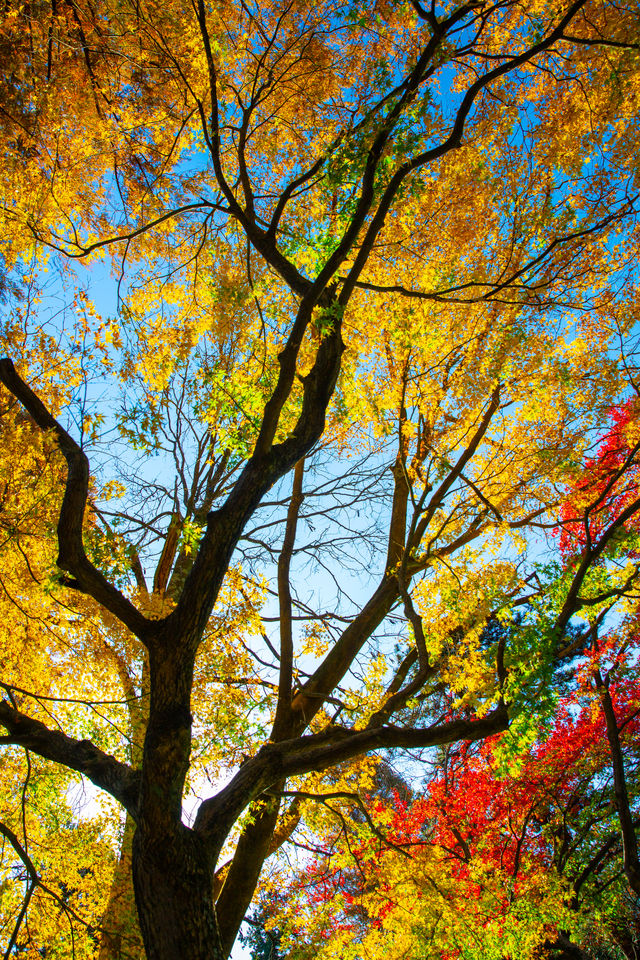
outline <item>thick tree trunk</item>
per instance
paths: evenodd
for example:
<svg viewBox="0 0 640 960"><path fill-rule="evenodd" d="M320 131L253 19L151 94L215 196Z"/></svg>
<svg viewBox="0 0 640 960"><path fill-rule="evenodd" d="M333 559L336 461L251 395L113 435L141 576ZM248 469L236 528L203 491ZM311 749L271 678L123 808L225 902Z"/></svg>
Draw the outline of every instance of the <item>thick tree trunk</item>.
<svg viewBox="0 0 640 960"><path fill-rule="evenodd" d="M133 880L140 927L148 960L226 960L222 951L213 901L211 866L202 840L186 827L179 825L175 832L158 840L149 838L140 827L136 830L133 843Z"/></svg>
<svg viewBox="0 0 640 960"><path fill-rule="evenodd" d="M137 917L132 879L132 847L135 825L131 817L127 814L119 860L115 869L108 904L101 923L102 936L98 960L144 960L145 954Z"/></svg>

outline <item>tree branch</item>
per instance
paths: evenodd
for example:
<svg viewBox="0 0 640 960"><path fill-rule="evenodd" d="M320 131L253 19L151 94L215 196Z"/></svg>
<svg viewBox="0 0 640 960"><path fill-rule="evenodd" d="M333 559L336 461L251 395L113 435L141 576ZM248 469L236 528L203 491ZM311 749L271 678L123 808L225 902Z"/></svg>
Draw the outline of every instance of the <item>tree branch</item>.
<svg viewBox="0 0 640 960"><path fill-rule="evenodd" d="M599 693L602 710L605 718L613 771L615 797L622 840L624 872L632 889L636 894L640 894L640 863L638 857L638 848L626 782L623 756L614 706L607 683L603 680L600 670L595 670L593 677Z"/></svg>
<svg viewBox="0 0 640 960"><path fill-rule="evenodd" d="M67 479L57 527L59 553L57 562L60 569L69 572L75 580L74 587L88 594L113 614L141 640L147 643L152 625L119 590L112 585L88 559L83 545L83 521L88 496L89 466L86 454L50 413L41 401L17 373L11 359L0 359L0 380L24 407L41 430L52 432L67 463Z"/></svg>
<svg viewBox="0 0 640 960"><path fill-rule="evenodd" d="M41 722L26 715L11 706L5 699L0 704L0 722L8 732L8 736L0 737L0 743L18 745L31 750L40 756L76 771L87 777L97 786L112 795L130 814L135 821L137 814L139 773L97 748L91 741L72 738L61 732L51 730Z"/></svg>
<svg viewBox="0 0 640 960"><path fill-rule="evenodd" d="M284 540L278 562L278 591L280 626L280 662L278 696L276 713L273 725L272 738L279 739L280 734L284 732L290 718L292 687L293 663L292 604L290 581L290 567L294 544L299 513L303 498L302 489L304 470L304 460L300 460L295 466L292 493L287 515Z"/></svg>
<svg viewBox="0 0 640 960"><path fill-rule="evenodd" d="M215 796L202 802L193 828L210 843L211 856L215 860L230 828L247 804L276 783L290 777L321 770L372 751L396 748L405 749L418 749L462 741L475 741L503 731L509 726L507 706L501 701L496 708L482 719L457 719L435 724L427 728L411 728L388 726L362 730L353 730L333 725L321 733L264 745L254 757L243 765L230 783Z"/></svg>

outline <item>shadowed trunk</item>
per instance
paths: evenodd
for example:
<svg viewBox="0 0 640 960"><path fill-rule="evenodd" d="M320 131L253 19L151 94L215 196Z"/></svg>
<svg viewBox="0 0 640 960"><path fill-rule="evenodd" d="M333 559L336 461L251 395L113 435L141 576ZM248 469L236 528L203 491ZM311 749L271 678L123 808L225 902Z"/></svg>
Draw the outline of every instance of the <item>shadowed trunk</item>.
<svg viewBox="0 0 640 960"><path fill-rule="evenodd" d="M227 875L217 904L220 926L220 937L226 955L230 953L245 914L249 907L265 860L271 851L273 836L278 817L279 798L267 796L258 800L254 805L255 819L246 826L239 839L235 855Z"/></svg>
<svg viewBox="0 0 640 960"><path fill-rule="evenodd" d="M588 960L587 955L576 943L572 941L569 935L563 931L559 931L556 941L546 941L543 946L540 955L540 960L543 958L550 958L550 960Z"/></svg>
<svg viewBox="0 0 640 960"><path fill-rule="evenodd" d="M226 960L221 947L212 894L212 873L209 860L202 840L186 827L179 825L172 834L160 840L145 834L141 828L137 829L133 843L133 881L140 926L148 960Z"/></svg>

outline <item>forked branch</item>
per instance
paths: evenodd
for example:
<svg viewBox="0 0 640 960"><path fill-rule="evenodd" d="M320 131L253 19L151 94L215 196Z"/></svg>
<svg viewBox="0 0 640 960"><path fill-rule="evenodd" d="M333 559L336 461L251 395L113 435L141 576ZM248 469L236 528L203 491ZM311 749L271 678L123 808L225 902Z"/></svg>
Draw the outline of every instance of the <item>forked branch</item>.
<svg viewBox="0 0 640 960"><path fill-rule="evenodd" d="M87 557L83 541L83 523L88 494L89 474L89 464L85 452L51 414L42 402L18 374L11 359L5 358L0 361L0 380L10 392L24 407L41 430L51 432L67 463L67 479L57 527L59 555L57 561L59 568L70 573L73 579L65 584L88 594L120 620L144 643L149 639L151 624L119 590L112 585Z"/></svg>

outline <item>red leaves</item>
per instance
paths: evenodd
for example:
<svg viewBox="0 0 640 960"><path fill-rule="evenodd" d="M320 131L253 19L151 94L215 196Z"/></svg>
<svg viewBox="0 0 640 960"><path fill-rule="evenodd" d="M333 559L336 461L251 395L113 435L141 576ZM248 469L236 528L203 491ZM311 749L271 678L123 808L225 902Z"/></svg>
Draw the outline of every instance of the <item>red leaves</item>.
<svg viewBox="0 0 640 960"><path fill-rule="evenodd" d="M593 824L603 823L603 838L616 828L608 821L602 791L610 776L610 758L604 717L597 698L587 686L577 685L572 694L559 703L553 725L528 749L517 774L503 774L500 755L501 738L510 734L497 735L478 745L465 744L449 751L438 775L429 783L423 795L407 800L395 793L391 801L376 799L367 804L373 822L380 825L388 842L358 829L358 839L349 842L349 859L331 871L331 856L318 859L303 878L309 903L332 906L330 935L363 929L382 930L400 906L402 914L411 915L423 898L433 896L437 905L445 895L448 909L470 910L479 933L485 924L488 937L512 923L511 914L527 903L535 913L537 897L549 897L548 876L576 876L593 852L582 853L574 838L580 835L585 845L593 841ZM625 662L610 685L619 727L631 750L640 737L640 681L628 670L636 656L628 647ZM435 882L446 874L447 894L430 889L428 878L432 870ZM397 846L411 852L414 865L408 871ZM549 938L554 939L557 931L547 924ZM406 882L415 873L415 884Z"/></svg>
<svg viewBox="0 0 640 960"><path fill-rule="evenodd" d="M640 486L640 465L637 460L637 443L631 439L629 427L636 421L638 414L638 400L632 399L609 409L610 426L602 439L594 457L585 460L580 476L568 493L567 498L560 508L559 524L555 531L559 536L560 553L565 561L579 553L590 543L594 543L605 528L628 506L638 497ZM625 530L638 531L640 524L640 516L636 515L625 524Z"/></svg>

